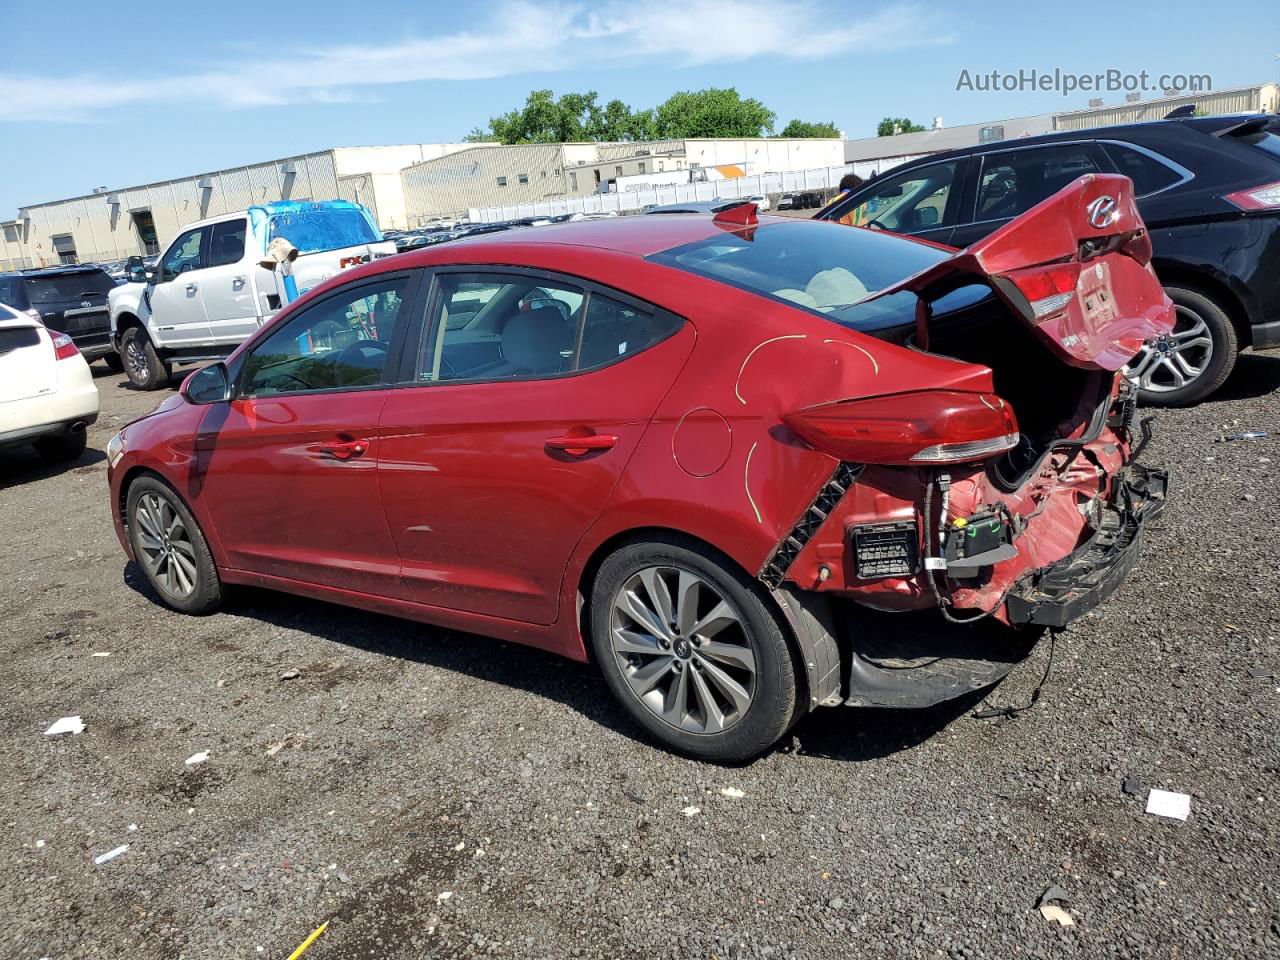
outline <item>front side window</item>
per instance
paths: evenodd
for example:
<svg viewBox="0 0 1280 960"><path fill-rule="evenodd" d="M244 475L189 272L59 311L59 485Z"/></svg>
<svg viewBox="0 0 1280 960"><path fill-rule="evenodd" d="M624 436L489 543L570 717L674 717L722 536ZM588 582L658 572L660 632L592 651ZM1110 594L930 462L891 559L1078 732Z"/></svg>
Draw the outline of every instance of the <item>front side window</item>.
<svg viewBox="0 0 1280 960"><path fill-rule="evenodd" d="M410 278L402 276L367 284L331 296L301 311L249 352L242 377L242 396L252 396L358 388L392 382L395 373L387 368L390 347Z"/></svg>
<svg viewBox="0 0 1280 960"><path fill-rule="evenodd" d="M667 336L679 326L679 319L567 283L528 276L479 273L444 274L439 278L434 320L423 343L418 364L419 381L489 381L539 379L588 370L633 354Z"/></svg>
<svg viewBox="0 0 1280 960"><path fill-rule="evenodd" d="M1136 196L1143 196L1166 188L1182 180L1182 175L1154 157L1128 146L1115 143L1104 143L1103 148L1116 167L1118 172L1127 176L1132 180Z"/></svg>
<svg viewBox="0 0 1280 960"><path fill-rule="evenodd" d="M201 251L208 228L201 227L188 231L180 236L171 246L162 259L162 281L170 280L185 272L201 268Z"/></svg>
<svg viewBox="0 0 1280 960"><path fill-rule="evenodd" d="M1059 191L1081 176L1100 172L1085 144L1065 144L1060 146L1031 148L1013 153L994 154L984 157L974 220L978 222L1016 217Z"/></svg>
<svg viewBox="0 0 1280 960"><path fill-rule="evenodd" d="M245 250L246 222L243 218L215 224L212 229L211 245L208 266L218 266L238 263L243 258Z"/></svg>
<svg viewBox="0 0 1280 960"><path fill-rule="evenodd" d="M916 169L895 177L888 178L874 190L842 213L837 219L841 223L854 226L876 226L893 232L908 233L940 226L943 222L947 205L955 179L957 163L951 162Z"/></svg>

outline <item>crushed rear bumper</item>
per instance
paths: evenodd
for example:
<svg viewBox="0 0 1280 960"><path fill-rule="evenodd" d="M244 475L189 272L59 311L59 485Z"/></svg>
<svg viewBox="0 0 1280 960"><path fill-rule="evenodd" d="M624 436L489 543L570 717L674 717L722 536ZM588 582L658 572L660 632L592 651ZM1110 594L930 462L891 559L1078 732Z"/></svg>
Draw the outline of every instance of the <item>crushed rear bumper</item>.
<svg viewBox="0 0 1280 960"><path fill-rule="evenodd" d="M1113 593L1127 577L1138 559L1144 523L1159 515L1163 507L1167 485L1167 473L1131 463L1116 479L1115 494L1093 536L1084 544L1056 564L1030 574L1016 585L1006 597L1006 611L1011 625L1033 624L1059 628L1092 610Z"/></svg>

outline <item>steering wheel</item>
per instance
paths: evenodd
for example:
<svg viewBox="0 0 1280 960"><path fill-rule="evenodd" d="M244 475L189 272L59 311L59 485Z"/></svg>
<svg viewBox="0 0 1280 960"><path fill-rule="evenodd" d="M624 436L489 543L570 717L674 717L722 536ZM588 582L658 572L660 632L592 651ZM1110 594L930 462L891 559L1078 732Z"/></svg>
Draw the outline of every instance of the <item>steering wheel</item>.
<svg viewBox="0 0 1280 960"><path fill-rule="evenodd" d="M875 229L884 231L889 229L878 220L869 220L864 226L870 229Z"/></svg>

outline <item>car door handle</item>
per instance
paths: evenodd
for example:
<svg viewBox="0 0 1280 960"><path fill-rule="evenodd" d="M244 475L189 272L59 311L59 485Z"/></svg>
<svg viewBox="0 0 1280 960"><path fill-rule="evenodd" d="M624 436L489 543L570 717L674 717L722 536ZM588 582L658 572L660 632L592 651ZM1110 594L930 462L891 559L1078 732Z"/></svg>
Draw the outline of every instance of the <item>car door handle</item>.
<svg viewBox="0 0 1280 960"><path fill-rule="evenodd" d="M545 441L546 446L551 449L563 452L571 456L584 456L589 453L611 449L617 444L618 437L614 435L596 434L581 436L562 436L550 438Z"/></svg>
<svg viewBox="0 0 1280 960"><path fill-rule="evenodd" d="M318 444L313 449L318 452L340 461L348 461L358 458L368 451L369 443L364 440L353 440L351 441L335 441Z"/></svg>
<svg viewBox="0 0 1280 960"><path fill-rule="evenodd" d="M197 284L193 283L188 283L185 288L187 293L190 294L197 292L198 288Z"/></svg>
<svg viewBox="0 0 1280 960"><path fill-rule="evenodd" d="M232 283L233 287L243 287L247 281L247 277L242 275L233 278Z"/></svg>

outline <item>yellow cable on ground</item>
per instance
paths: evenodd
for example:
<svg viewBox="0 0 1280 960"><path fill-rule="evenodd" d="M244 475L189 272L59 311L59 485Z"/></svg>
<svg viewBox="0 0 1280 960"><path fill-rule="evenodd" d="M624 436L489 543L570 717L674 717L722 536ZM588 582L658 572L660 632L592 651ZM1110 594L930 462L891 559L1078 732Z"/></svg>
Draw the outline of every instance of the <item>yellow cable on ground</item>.
<svg viewBox="0 0 1280 960"><path fill-rule="evenodd" d="M297 960L317 939L325 930L328 925L328 921L323 923L302 942L293 953L289 956L288 960Z"/></svg>

